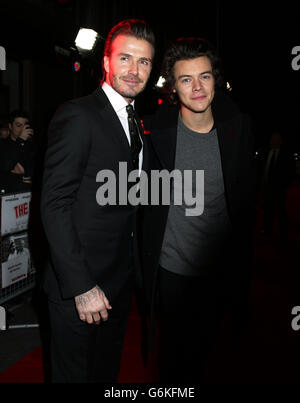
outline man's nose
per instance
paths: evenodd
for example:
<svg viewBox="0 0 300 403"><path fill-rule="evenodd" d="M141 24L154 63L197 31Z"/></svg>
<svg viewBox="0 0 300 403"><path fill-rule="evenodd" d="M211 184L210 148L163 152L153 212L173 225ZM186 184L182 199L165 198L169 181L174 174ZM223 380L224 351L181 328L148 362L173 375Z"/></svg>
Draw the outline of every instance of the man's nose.
<svg viewBox="0 0 300 403"><path fill-rule="evenodd" d="M138 75L138 63L136 62L132 62L130 67L129 72L130 73L134 75Z"/></svg>
<svg viewBox="0 0 300 403"><path fill-rule="evenodd" d="M197 91L201 90L202 86L202 83L200 79L195 79L193 83L193 91Z"/></svg>

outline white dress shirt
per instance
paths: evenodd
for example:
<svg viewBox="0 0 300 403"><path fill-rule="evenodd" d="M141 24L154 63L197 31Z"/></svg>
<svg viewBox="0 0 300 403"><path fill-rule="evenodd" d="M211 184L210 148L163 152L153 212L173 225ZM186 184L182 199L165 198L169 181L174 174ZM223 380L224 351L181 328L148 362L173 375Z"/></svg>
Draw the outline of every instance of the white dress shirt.
<svg viewBox="0 0 300 403"><path fill-rule="evenodd" d="M126 109L126 107L128 104L126 100L108 84L104 81L102 88L109 100L119 119L121 123L130 146L131 142L128 125L128 115ZM143 146L139 154L139 172L141 172L142 165L143 159ZM131 103L134 108L134 101ZM141 141L142 143L142 138Z"/></svg>

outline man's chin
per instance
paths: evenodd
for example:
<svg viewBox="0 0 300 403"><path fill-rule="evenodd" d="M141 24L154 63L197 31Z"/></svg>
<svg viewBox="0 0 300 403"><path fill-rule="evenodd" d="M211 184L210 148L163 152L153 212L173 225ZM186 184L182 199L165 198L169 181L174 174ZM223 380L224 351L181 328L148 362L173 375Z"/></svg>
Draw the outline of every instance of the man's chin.
<svg viewBox="0 0 300 403"><path fill-rule="evenodd" d="M142 90L138 90L130 89L131 90L126 89L124 90L120 93L124 98L130 98L134 99L141 91Z"/></svg>
<svg viewBox="0 0 300 403"><path fill-rule="evenodd" d="M144 89L144 87L140 87L138 88L129 88L121 89L121 91L119 91L120 95L121 95L125 98L128 98L133 99L139 95Z"/></svg>
<svg viewBox="0 0 300 403"><path fill-rule="evenodd" d="M201 107L196 107L192 105L185 105L187 109L189 109L191 112L196 113L200 113L198 114L204 113L208 110L210 105L206 105Z"/></svg>
<svg viewBox="0 0 300 403"><path fill-rule="evenodd" d="M128 99L134 100L135 98L138 94L130 92L124 92L120 93L120 94L123 98Z"/></svg>

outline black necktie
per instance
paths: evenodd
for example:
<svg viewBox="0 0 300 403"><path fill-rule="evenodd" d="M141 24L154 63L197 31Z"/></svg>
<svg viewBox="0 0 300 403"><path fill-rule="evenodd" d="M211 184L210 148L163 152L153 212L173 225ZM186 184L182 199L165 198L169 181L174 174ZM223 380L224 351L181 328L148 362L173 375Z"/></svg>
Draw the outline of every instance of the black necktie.
<svg viewBox="0 0 300 403"><path fill-rule="evenodd" d="M134 169L138 169L139 167L139 154L142 148L142 143L139 135L139 131L137 123L137 116L135 113L132 105L127 105L126 108L128 116L128 120L129 130L131 142L131 148L132 160L134 168Z"/></svg>

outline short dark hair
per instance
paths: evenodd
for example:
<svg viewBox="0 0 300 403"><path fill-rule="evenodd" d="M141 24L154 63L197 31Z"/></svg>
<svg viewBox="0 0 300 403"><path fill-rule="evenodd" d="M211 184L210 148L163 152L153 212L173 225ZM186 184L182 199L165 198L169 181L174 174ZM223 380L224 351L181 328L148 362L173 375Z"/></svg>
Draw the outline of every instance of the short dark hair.
<svg viewBox="0 0 300 403"><path fill-rule="evenodd" d="M115 38L119 35L128 35L133 36L138 39L142 39L148 41L155 49L155 38L154 34L152 30L149 26L144 20L132 19L129 19L122 21L113 27L110 31L107 37L104 48L104 55L109 56L110 54L112 43Z"/></svg>
<svg viewBox="0 0 300 403"><path fill-rule="evenodd" d="M15 119L19 117L24 118L29 120L30 119L29 114L27 111L18 109L11 112L9 118L9 123L11 124L13 123Z"/></svg>
<svg viewBox="0 0 300 403"><path fill-rule="evenodd" d="M105 42L103 56L110 56L112 44L115 38L120 35L125 35L132 36L138 39L142 39L148 41L152 46L155 51L155 36L152 30L148 24L144 20L134 19L128 19L123 21L122 21L113 27L110 31L107 37ZM105 78L105 71L102 63L103 81Z"/></svg>
<svg viewBox="0 0 300 403"><path fill-rule="evenodd" d="M202 38L188 37L186 38L179 38L174 42L171 45L167 50L164 57L162 69L162 75L165 80L163 87L163 89L170 103L174 104L178 103L178 96L173 91L175 83L174 72L174 66L177 61L194 59L205 55L210 60L212 67L212 71L215 81L215 87L218 88L224 85L221 71L222 71L220 59L211 43L207 40Z"/></svg>

